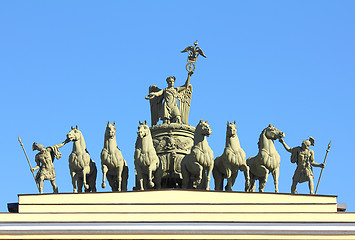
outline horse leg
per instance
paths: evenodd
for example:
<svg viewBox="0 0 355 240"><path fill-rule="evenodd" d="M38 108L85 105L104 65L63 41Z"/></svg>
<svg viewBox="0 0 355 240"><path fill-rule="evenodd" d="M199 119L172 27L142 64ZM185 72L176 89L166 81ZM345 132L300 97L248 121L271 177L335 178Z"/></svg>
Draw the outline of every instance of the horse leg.
<svg viewBox="0 0 355 240"><path fill-rule="evenodd" d="M78 193L82 193L83 181L81 177L78 177L77 182Z"/></svg>
<svg viewBox="0 0 355 240"><path fill-rule="evenodd" d="M210 190L210 186L209 186L211 178L212 168L213 170L213 164L211 167L210 165L207 169L207 175L206 184L206 188L205 188L206 190Z"/></svg>
<svg viewBox="0 0 355 240"><path fill-rule="evenodd" d="M232 188L234 184L238 174L238 171L233 172L235 173L231 173L230 177L227 180L227 184L225 188L226 191L232 191Z"/></svg>
<svg viewBox="0 0 355 240"><path fill-rule="evenodd" d="M256 185L255 182L256 178L255 180L255 176L252 176L250 180L250 185L247 191L248 192L255 192Z"/></svg>
<svg viewBox="0 0 355 240"><path fill-rule="evenodd" d="M219 169L218 171L216 164L212 171L213 176L215 184L215 190L223 190L223 181L224 179L222 173L220 173Z"/></svg>
<svg viewBox="0 0 355 240"><path fill-rule="evenodd" d="M121 191L122 181L122 176L123 166L119 166L117 169L117 180L116 178L117 184L117 191Z"/></svg>
<svg viewBox="0 0 355 240"><path fill-rule="evenodd" d="M232 176L233 175L232 172L232 168L229 163L224 162L223 166L224 166L226 174L227 184L225 187L225 190L228 191L232 191L232 187L235 180L235 179L234 177L234 181L233 181ZM232 184L232 180L233 182Z"/></svg>
<svg viewBox="0 0 355 240"><path fill-rule="evenodd" d="M102 164L102 172L103 174L102 183L101 187L104 188L106 187L105 180L106 180L106 176L108 171L108 167L106 165Z"/></svg>
<svg viewBox="0 0 355 240"><path fill-rule="evenodd" d="M263 192L266 184L267 183L267 179L269 172L269 170L264 166L260 166L260 168L258 170L259 173L261 173L262 177L259 178L259 192Z"/></svg>
<svg viewBox="0 0 355 240"><path fill-rule="evenodd" d="M116 188L116 186L114 176L110 175L112 174L107 174L107 181L108 181L111 188L111 190L112 192L117 191Z"/></svg>
<svg viewBox="0 0 355 240"><path fill-rule="evenodd" d="M272 174L274 181L275 188L275 192L277 193L279 192L278 185L279 172L279 168L276 168L273 172L272 170Z"/></svg>
<svg viewBox="0 0 355 240"><path fill-rule="evenodd" d="M155 178L154 178L156 186L156 190L157 188L158 190L161 189L161 186L163 171L161 167L162 166L159 166L155 173Z"/></svg>
<svg viewBox="0 0 355 240"><path fill-rule="evenodd" d="M126 165L125 160L124 163L122 175L122 183L121 190L123 191L127 191L127 187L128 175L128 167Z"/></svg>
<svg viewBox="0 0 355 240"><path fill-rule="evenodd" d="M78 178L76 172L75 172L71 170L70 169L71 179L72 177L73 192L76 193L78 192L77 185Z"/></svg>
<svg viewBox="0 0 355 240"><path fill-rule="evenodd" d="M94 162L91 162L90 165L90 172L88 176L88 179L89 189L91 192L95 192L97 191L96 186L97 170L96 166Z"/></svg>
<svg viewBox="0 0 355 240"><path fill-rule="evenodd" d="M249 171L250 170L249 165L248 167L245 163L244 165L241 165L240 170L244 172L245 182L245 192L249 191L247 190L250 189L251 185L251 183Z"/></svg>
<svg viewBox="0 0 355 240"><path fill-rule="evenodd" d="M189 179L190 181L190 175L186 167L186 162L185 164L184 159L181 163L181 167L182 179L182 189L188 189Z"/></svg>
<svg viewBox="0 0 355 240"><path fill-rule="evenodd" d="M87 174L91 173L90 172L90 166L88 165L84 167L82 171L83 179L83 184L85 189L87 190L91 187L87 184Z"/></svg>
<svg viewBox="0 0 355 240"><path fill-rule="evenodd" d="M192 186L194 189L198 189L202 182L204 171L203 172L204 168L201 165L196 162L193 163L194 167L190 169L192 170L193 168L197 170L193 172L197 172L197 179L195 176L195 181L194 179Z"/></svg>
<svg viewBox="0 0 355 240"><path fill-rule="evenodd" d="M148 171L148 175L149 187L152 188L156 185L154 183L153 180L153 171L152 166L149 166Z"/></svg>
<svg viewBox="0 0 355 240"><path fill-rule="evenodd" d="M138 186L135 186L140 190L144 190L144 186L143 177L142 170L140 166L136 165L137 181Z"/></svg>

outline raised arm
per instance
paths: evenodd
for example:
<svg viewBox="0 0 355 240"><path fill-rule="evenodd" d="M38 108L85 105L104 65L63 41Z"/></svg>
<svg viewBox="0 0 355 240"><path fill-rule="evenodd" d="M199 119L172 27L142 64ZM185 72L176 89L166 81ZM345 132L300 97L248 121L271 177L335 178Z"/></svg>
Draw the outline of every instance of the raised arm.
<svg viewBox="0 0 355 240"><path fill-rule="evenodd" d="M291 152L291 148L286 144L282 138L279 139L280 144L281 142L282 144L286 150L286 151Z"/></svg>
<svg viewBox="0 0 355 240"><path fill-rule="evenodd" d="M66 140L59 144L52 146L55 147L60 148L64 146L66 143L70 142L69 138L68 140L67 138Z"/></svg>
<svg viewBox="0 0 355 240"><path fill-rule="evenodd" d="M189 72L188 75L187 79L184 85L180 87L177 87L177 91L179 92L185 90L190 84L190 80L191 76L193 73L194 72Z"/></svg>

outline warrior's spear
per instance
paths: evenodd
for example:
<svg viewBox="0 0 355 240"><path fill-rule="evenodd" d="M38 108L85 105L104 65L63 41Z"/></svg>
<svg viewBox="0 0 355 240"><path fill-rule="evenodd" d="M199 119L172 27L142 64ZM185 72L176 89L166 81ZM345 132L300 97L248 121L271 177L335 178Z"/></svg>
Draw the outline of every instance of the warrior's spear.
<svg viewBox="0 0 355 240"><path fill-rule="evenodd" d="M31 164L28 157L22 142L19 136L18 139L23 150L27 160L30 167L30 172L31 170L34 179L36 183L36 185L40 193L40 189L35 177L34 172L32 168Z"/></svg>
<svg viewBox="0 0 355 240"><path fill-rule="evenodd" d="M325 164L328 153L331 146L331 140L328 145L328 147L326 151L326 155L325 156L324 161L323 163ZM317 190L319 185L323 170L325 169L323 168L322 168L319 178L318 182L316 187L315 194L317 194Z"/></svg>

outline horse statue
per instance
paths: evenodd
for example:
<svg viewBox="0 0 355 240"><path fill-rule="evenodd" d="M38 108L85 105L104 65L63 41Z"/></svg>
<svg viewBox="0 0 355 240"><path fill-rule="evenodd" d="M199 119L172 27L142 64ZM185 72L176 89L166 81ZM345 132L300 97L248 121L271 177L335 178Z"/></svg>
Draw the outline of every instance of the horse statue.
<svg viewBox="0 0 355 240"><path fill-rule="evenodd" d="M280 161L280 156L276 150L274 144L274 140L279 139L285 137L285 134L270 124L269 126L264 129L260 135L258 145L259 151L257 155L253 157L247 158L247 164L250 168L250 172L251 182L249 187L248 192L255 192L255 180L259 180L259 192L263 192L266 184L269 173L273 176L275 188L275 193L279 192L278 188L278 184Z"/></svg>
<svg viewBox="0 0 355 240"><path fill-rule="evenodd" d="M201 119L195 129L194 138L194 144L191 150L190 154L186 155L182 160L181 165L182 179L182 188L185 189L189 188L202 189L209 190L209 186L210 178L214 164L213 158L214 158L212 149L208 146L207 138L212 132L209 125Z"/></svg>
<svg viewBox="0 0 355 240"><path fill-rule="evenodd" d="M160 162L154 147L150 129L146 121L143 123L139 121L139 124L137 134L137 138L135 146L134 161L137 177L137 185L138 190L142 190L155 187L160 190L161 186L162 170L160 166Z"/></svg>
<svg viewBox="0 0 355 240"><path fill-rule="evenodd" d="M71 128L72 130L67 134L67 138L69 141L73 141L73 148L72 152L69 157L69 167L72 180L73 188L73 193L82 192L82 187L84 184L85 192L96 192L96 182L97 170L95 162L91 159L89 154L87 150L83 135L76 125L76 128Z"/></svg>
<svg viewBox="0 0 355 240"><path fill-rule="evenodd" d="M227 120L226 143L225 148L223 154L215 159L213 171L212 171L215 182L215 190L223 190L223 182L226 177L227 181L227 185L225 187L225 191L231 191L235 181L238 174L238 170L243 171L245 178L245 191L247 191L249 187L250 181L249 172L249 168L246 163L246 155L244 151L240 146L239 139L237 135L237 128L234 120L234 123L229 123Z"/></svg>
<svg viewBox="0 0 355 240"><path fill-rule="evenodd" d="M101 152L101 166L103 175L102 182L102 188L106 187L105 181L106 177L113 192L116 191L127 190L128 170L127 162L124 159L121 152L117 146L116 136L116 132L115 121L111 125L108 120L107 124L104 139L104 147Z"/></svg>

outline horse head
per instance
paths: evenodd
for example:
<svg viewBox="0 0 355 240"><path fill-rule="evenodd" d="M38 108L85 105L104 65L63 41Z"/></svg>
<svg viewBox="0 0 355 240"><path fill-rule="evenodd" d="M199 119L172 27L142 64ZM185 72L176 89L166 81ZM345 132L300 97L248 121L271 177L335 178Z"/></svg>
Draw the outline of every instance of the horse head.
<svg viewBox="0 0 355 240"><path fill-rule="evenodd" d="M208 123L207 124L207 120L205 121L204 121L201 119L195 130L195 133L200 134L200 135L209 137L211 135L212 131Z"/></svg>
<svg viewBox="0 0 355 240"><path fill-rule="evenodd" d="M232 137L236 136L237 132L237 128L235 124L235 120L232 124L232 121L230 124L227 120L227 131L226 136L228 137Z"/></svg>
<svg viewBox="0 0 355 240"><path fill-rule="evenodd" d="M150 130L149 125L148 127L146 120L145 122L141 122L139 121L138 131L137 132L138 138L142 138L142 139L150 135Z"/></svg>
<svg viewBox="0 0 355 240"><path fill-rule="evenodd" d="M106 140L111 139L115 137L116 131L115 123L114 121L111 125L108 120L107 125L105 133L105 138Z"/></svg>
<svg viewBox="0 0 355 240"><path fill-rule="evenodd" d="M82 135L81 131L77 128L79 127L77 125L74 129L74 127L71 127L71 131L67 134L67 139L71 141L77 141L81 139Z"/></svg>
<svg viewBox="0 0 355 240"><path fill-rule="evenodd" d="M269 125L266 129L265 127L264 131L265 137L272 140L275 140L285 137L285 133L279 130L270 124Z"/></svg>
<svg viewBox="0 0 355 240"><path fill-rule="evenodd" d="M84 138L81 132L78 128L78 126L74 127L76 128L72 127L71 126L71 131L67 134L67 138L69 141L73 141L74 143L73 148L73 152L75 148L77 151L78 149L78 147L83 150L86 150L86 146Z"/></svg>

